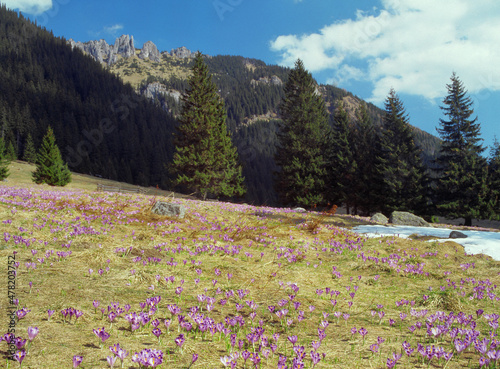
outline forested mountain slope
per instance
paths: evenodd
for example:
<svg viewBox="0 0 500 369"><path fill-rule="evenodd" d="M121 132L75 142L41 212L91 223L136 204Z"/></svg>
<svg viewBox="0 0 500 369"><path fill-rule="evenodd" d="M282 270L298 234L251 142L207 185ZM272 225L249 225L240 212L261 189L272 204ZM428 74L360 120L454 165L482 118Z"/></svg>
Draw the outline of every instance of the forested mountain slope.
<svg viewBox="0 0 500 369"><path fill-rule="evenodd" d="M175 119L181 111L180 98L186 87L194 54L185 48L160 53L152 42L146 43L141 50L134 48L133 37L121 36L114 45L107 45L104 40L81 43L54 37L50 31L39 28L14 12L2 7L0 13L0 113L1 135L16 148L18 157L22 158L27 135L31 133L37 148L49 124L53 127L63 157L73 171L95 174L111 179L147 186L169 187L169 177L167 169L173 154L172 137L177 123ZM279 104L283 95L283 86L288 77L289 69L242 56L220 56L206 56L205 60L226 106L228 116L227 123L243 164L248 190L245 201L260 204L276 204L277 198L273 189L274 155ZM329 85L320 85L317 90L325 99L329 112L333 113L338 101L343 99L351 117L355 119L357 109L363 101L345 90ZM424 160L429 161L438 151L439 139L415 128L417 144L423 148ZM374 125L381 126L383 111L368 103L368 109Z"/></svg>

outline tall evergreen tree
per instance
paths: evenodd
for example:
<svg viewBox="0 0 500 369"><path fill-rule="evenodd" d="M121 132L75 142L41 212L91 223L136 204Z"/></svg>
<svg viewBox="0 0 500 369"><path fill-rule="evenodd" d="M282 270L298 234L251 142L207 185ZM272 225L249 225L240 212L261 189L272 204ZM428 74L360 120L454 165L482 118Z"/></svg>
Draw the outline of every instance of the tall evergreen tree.
<svg viewBox="0 0 500 369"><path fill-rule="evenodd" d="M290 73L289 78L284 88L285 96L280 105L281 124L279 125L277 149L275 157L276 163L280 169L277 173L276 188L281 200L285 204L294 204L309 207L316 205L323 205L327 203L326 186L328 175L327 169L328 163L326 153L328 142L329 129L325 104L322 97L317 91L317 86L310 73L306 71L301 60L297 60L295 67Z"/></svg>
<svg viewBox="0 0 500 369"><path fill-rule="evenodd" d="M377 150L379 149L379 137L371 120L365 104L362 104L357 112L357 124L352 132L352 136L350 140L353 152L353 156L356 161L356 171L354 176L355 180L351 183L352 207L352 212L355 214L369 215L378 210L377 201L377 187L374 185L380 181L380 176L376 169Z"/></svg>
<svg viewBox="0 0 500 369"><path fill-rule="evenodd" d="M343 106L343 102L341 100L333 116L333 127L328 151L330 155L328 157L330 169L329 170L330 175L328 189L328 200L332 203L339 205L344 204L349 214L349 207L354 206L353 191L353 184L356 180L357 164L353 154L351 140L353 127L350 121L348 114Z"/></svg>
<svg viewBox="0 0 500 369"><path fill-rule="evenodd" d="M465 218L465 225L471 226L473 218L489 218L490 212L487 184L487 170L486 159L480 155L485 149L482 145L480 135L480 125L477 121L477 117L471 118L474 112L472 107L473 103L459 77L454 72L451 77L451 83L447 85L448 94L444 99L442 109L447 119L440 119L440 126L437 130L443 142L437 162L438 166L437 197L437 205L443 215L453 218Z"/></svg>
<svg viewBox="0 0 500 369"><path fill-rule="evenodd" d="M204 199L208 196L224 196L228 197L241 196L245 193L244 180L236 149L232 142L226 126L226 112L223 101L217 93L217 89L211 78L207 66L204 62L202 54L198 52L195 58L191 76L189 80L189 87L183 98L183 109L175 140L175 151L171 171L177 175L175 183L188 191L193 192Z"/></svg>
<svg viewBox="0 0 500 369"><path fill-rule="evenodd" d="M499 219L500 217L500 144L495 138L495 141L491 151L491 153L488 164L489 168L488 173L488 186L491 192L490 198L492 203L492 218Z"/></svg>
<svg viewBox="0 0 500 369"><path fill-rule="evenodd" d="M40 150L37 155L36 166L36 170L33 172L32 177L33 181L38 184L45 183L54 186L64 186L71 181L71 173L68 168L67 164L63 162L60 151L55 142L55 137L52 129L49 125L47 132L43 138Z"/></svg>
<svg viewBox="0 0 500 369"><path fill-rule="evenodd" d="M25 144L24 149L23 160L29 163L35 163L37 154L36 155L36 150L32 137L30 133L28 133Z"/></svg>
<svg viewBox="0 0 500 369"><path fill-rule="evenodd" d="M4 141L2 137L0 137L0 181L1 181L8 177L9 173L8 169L9 161L7 157L6 156L6 150Z"/></svg>
<svg viewBox="0 0 500 369"><path fill-rule="evenodd" d="M6 156L9 161L13 161L17 160L17 154L14 146L12 143L12 141L10 141L6 148Z"/></svg>
<svg viewBox="0 0 500 369"><path fill-rule="evenodd" d="M380 143L380 154L377 167L381 178L379 192L379 206L382 211L389 213L395 210L411 211L422 214L426 205L425 170L420 155L420 151L415 144L412 130L408 120L408 116L402 103L395 91L391 89L385 103L384 128L382 132Z"/></svg>

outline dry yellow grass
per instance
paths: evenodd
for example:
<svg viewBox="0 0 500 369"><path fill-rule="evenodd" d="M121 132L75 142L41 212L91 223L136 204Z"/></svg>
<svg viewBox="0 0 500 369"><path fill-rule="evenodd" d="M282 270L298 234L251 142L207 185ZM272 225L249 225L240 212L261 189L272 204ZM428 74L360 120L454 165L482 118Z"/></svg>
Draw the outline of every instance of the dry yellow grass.
<svg viewBox="0 0 500 369"><path fill-rule="evenodd" d="M225 318L241 315L246 322L242 328L231 327L238 340L246 341L244 349L253 351L255 347L247 342L247 335L261 322L270 343L274 333L281 333L276 353L267 360L261 355L261 368L276 368L279 354L294 357L288 336L296 335L307 353L306 368L312 367L310 355L312 341L317 341L320 322L327 321L326 336L318 351L327 354L315 368L384 368L392 352L401 352L402 341L440 346L452 350L450 337L432 339L425 332L425 320L410 316L410 305L396 307L395 302L404 299L415 302L413 308L419 311L429 309L428 315L441 311L475 315L479 308L490 314L500 312L498 300L470 299L478 281L490 281L493 295L500 282L500 263L482 255L465 256L462 247L454 242L439 243L390 238L365 240L338 226L349 227L364 220L351 217L313 213L295 213L285 210L175 198L187 208L185 219L174 219L151 214L148 209L159 196L97 193L95 179L74 174L72 184L62 189L30 184L29 173L33 167L18 161L12 164L9 180L0 185L0 235L9 234L10 240L0 244L0 262L4 271L14 250L19 264L15 293L19 306L32 310L16 324L16 335L26 338L29 325L40 329L23 364L23 368L70 368L73 355L83 355L82 368L107 368L108 347L117 343L131 353L125 360L125 368L138 368L130 359L134 353L147 348L165 352L162 368L222 368L220 358L229 355L231 346L223 333L185 332L174 318L168 334L162 320L171 318L168 304L177 304L188 321L196 325L188 315L190 308L199 306L204 315L227 326ZM132 332L124 313L112 323L106 315L113 302L139 313L141 303L158 294L162 298L152 318L161 321L161 344L152 333L151 324ZM477 366L479 355L472 349L446 364L443 360L431 362L431 367L460 368ZM6 332L7 280L4 272L0 290L2 305L0 334ZM402 357L396 368L428 367L415 352L411 358ZM65 322L60 311L71 307L84 312L79 319ZM101 348L93 330L103 327L112 335ZM267 308L272 305L278 309L281 300L286 300L287 316L281 319ZM404 273L405 264L423 264L424 274ZM211 311L196 297L201 294L217 299ZM187 339L181 353L174 342L180 330ZM488 332L487 321L481 318L476 321L483 338ZM376 355L369 349L378 337L385 339ZM412 334L407 329L418 320L424 323L424 328ZM351 327L368 329L366 337L351 333ZM1 366L15 368L18 364L3 357ZM347 321L333 315L335 311L351 314ZM400 270L383 261L384 258L397 260ZM0 354L7 355L7 344L1 342ZM29 242L29 246L14 242L14 236ZM382 321L371 311L385 311ZM241 299L237 297L238 289L249 293ZM70 256L58 257L56 253L72 251ZM326 297L326 288L340 294ZM403 323L399 317L400 312L409 314ZM193 352L200 356L190 367ZM303 310L305 319L299 322L298 313ZM174 293L177 287L183 287L181 296ZM98 310L93 307L93 300L101 302ZM244 368L244 362L240 357L237 368ZM26 263L36 263L36 269L28 268ZM48 309L56 311L49 321ZM164 279L175 275L173 284ZM256 303L253 310L246 301ZM466 263L475 265L463 270ZM248 360L245 368L254 367ZM292 302L300 303L296 310ZM289 327L286 318L293 319ZM397 321L391 327L389 319Z"/></svg>

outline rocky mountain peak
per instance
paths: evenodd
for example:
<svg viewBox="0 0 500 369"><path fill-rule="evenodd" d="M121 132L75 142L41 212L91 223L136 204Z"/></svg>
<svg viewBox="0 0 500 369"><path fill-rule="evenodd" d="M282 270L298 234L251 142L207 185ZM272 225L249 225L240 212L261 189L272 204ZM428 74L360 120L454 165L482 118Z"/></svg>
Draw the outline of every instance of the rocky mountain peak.
<svg viewBox="0 0 500 369"><path fill-rule="evenodd" d="M97 41L77 42L71 39L68 42L72 48L77 48L93 57L93 58L101 63L105 63L111 65L118 61L118 55L127 58L135 55L135 50L133 36L123 35L115 40L114 46L109 45L106 41L102 39Z"/></svg>
<svg viewBox="0 0 500 369"><path fill-rule="evenodd" d="M114 53L126 58L133 56L135 53L134 41L133 36L125 35L121 36L115 40L114 49Z"/></svg>
<svg viewBox="0 0 500 369"><path fill-rule="evenodd" d="M196 54L197 53L192 52L188 49L186 47L182 46L182 47L177 48L170 51L169 55L172 56L179 58L194 58Z"/></svg>
<svg viewBox="0 0 500 369"><path fill-rule="evenodd" d="M137 56L141 59L149 59L152 61L156 62L160 62L161 58L160 51L159 53L158 49L155 44L151 41L147 41L143 46L139 55Z"/></svg>

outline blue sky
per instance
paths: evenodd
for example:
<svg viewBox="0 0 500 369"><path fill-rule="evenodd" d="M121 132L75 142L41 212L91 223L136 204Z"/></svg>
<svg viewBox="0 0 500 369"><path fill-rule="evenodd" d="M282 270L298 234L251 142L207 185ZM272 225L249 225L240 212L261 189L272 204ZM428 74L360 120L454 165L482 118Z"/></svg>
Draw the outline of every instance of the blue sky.
<svg viewBox="0 0 500 369"><path fill-rule="evenodd" d="M162 52L182 46L211 55L239 55L260 59L267 63L291 66L300 57L319 83L335 84L381 107L391 87L399 94L410 116L410 123L434 135L442 114L439 108L452 72L456 72L468 90L480 123L485 146L491 146L494 136L500 137L500 47L500 2L495 0L286 0L109 0L1 0L9 7L23 11L24 15L53 31L55 35L80 41L103 38L111 43L122 34L134 35L135 47L140 48L145 41L152 40Z"/></svg>

